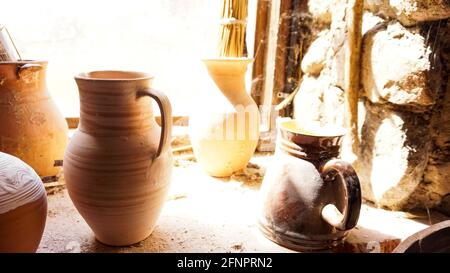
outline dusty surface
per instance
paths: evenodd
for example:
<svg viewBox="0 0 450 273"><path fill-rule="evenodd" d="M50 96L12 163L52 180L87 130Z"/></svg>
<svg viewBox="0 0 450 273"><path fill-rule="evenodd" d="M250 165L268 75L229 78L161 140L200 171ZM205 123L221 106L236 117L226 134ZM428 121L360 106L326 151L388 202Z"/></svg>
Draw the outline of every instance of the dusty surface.
<svg viewBox="0 0 450 273"><path fill-rule="evenodd" d="M231 179L215 179L204 174L199 165L193 162L185 162L174 169L173 180L170 194L154 232L149 238L140 243L130 247L116 248L106 246L96 241L92 232L73 206L65 189L49 195L49 209L46 229L38 252L289 252L289 250L279 246L264 238L257 229L256 220L258 213L258 190L266 167L271 157L255 157L244 172L236 174ZM349 236L346 244L335 251L375 252L389 252L402 240L433 223L447 219L439 214L431 213L431 218L421 213L415 214L396 212L390 212L363 206L359 225Z"/></svg>

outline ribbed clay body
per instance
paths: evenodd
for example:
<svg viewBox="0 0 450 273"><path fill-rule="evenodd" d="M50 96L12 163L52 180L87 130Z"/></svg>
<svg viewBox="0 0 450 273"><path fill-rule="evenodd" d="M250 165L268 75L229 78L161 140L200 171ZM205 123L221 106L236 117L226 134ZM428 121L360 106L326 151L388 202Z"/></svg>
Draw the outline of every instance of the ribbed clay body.
<svg viewBox="0 0 450 273"><path fill-rule="evenodd" d="M59 173L60 167L55 167L55 160L62 160L68 139L67 134L68 130L66 122L48 93L46 85L46 62L30 61L0 63L0 151L16 156L28 164L41 176L53 176Z"/></svg>
<svg viewBox="0 0 450 273"><path fill-rule="evenodd" d="M46 193L41 180L34 170L21 160L13 156L0 152L0 253L9 252L36 252L42 237L46 221L47 207Z"/></svg>
<svg viewBox="0 0 450 273"><path fill-rule="evenodd" d="M70 142L64 157L64 174L70 196L77 209L94 232L97 239L105 244L119 246L137 243L150 235L156 223L168 192L172 167L172 157L170 148L171 116L169 102L163 94L150 88L151 78L141 73L104 71L84 74L76 78L80 94L80 125ZM161 130L154 120L151 108L151 102L148 96L157 97L158 104L162 105L164 123Z"/></svg>

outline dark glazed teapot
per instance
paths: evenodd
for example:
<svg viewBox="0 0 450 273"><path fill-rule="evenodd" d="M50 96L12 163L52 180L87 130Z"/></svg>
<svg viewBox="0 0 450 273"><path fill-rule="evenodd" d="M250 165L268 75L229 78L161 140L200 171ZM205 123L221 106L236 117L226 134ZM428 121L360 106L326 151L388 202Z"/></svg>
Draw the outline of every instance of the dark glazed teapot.
<svg viewBox="0 0 450 273"><path fill-rule="evenodd" d="M273 162L268 169L262 185L263 211L259 222L260 228L267 237L277 243L286 247L300 251L314 251L327 249L337 245L345 238L347 231L356 226L359 216L361 201L360 183L356 173L350 164L342 160L338 159L342 140L345 133L345 129L333 126L328 126L309 130L301 129L295 120L280 122L280 134Z"/></svg>

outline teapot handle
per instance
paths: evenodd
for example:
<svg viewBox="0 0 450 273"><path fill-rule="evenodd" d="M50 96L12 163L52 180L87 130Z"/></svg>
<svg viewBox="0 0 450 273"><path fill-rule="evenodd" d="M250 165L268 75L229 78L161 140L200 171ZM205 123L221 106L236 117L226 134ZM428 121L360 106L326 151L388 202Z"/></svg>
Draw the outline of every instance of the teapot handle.
<svg viewBox="0 0 450 273"><path fill-rule="evenodd" d="M141 90L137 92L137 96L140 97L144 96L148 96L154 99L157 103L160 109L161 115L161 135L159 144L158 149L154 157L155 160L157 158L170 147L172 132L172 110L170 102L167 96L163 92L150 88L146 88L148 89Z"/></svg>
<svg viewBox="0 0 450 273"><path fill-rule="evenodd" d="M330 182L338 180L343 184L346 194L347 203L342 214L334 204L328 204L322 209L321 214L322 217L325 221L339 230L344 231L349 230L356 226L359 217L361 205L361 192L359 179L353 167L348 163L339 159L332 159L324 164L321 169L322 178L326 182Z"/></svg>

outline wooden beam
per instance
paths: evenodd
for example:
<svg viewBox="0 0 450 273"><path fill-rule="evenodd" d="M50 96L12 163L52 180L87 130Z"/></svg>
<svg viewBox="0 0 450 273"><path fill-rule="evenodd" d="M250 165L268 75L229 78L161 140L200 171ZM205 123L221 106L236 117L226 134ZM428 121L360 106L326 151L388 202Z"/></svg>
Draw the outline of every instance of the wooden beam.
<svg viewBox="0 0 450 273"><path fill-rule="evenodd" d="M284 69L285 73L284 84L282 94L279 98L277 105L279 106L284 103L283 107L279 107L281 111L280 115L284 117L293 117L293 109L292 100L295 95L291 95L297 91L300 83L301 73L300 67L303 56L305 41L309 37L310 27L309 25L310 21L307 17L308 9L308 0L292 0L291 7L288 43L286 48L285 57L286 60Z"/></svg>
<svg viewBox="0 0 450 273"><path fill-rule="evenodd" d="M276 100L277 94L280 89L280 83L284 82L279 80L284 77L283 73L283 69L279 69L284 65L279 62L284 62L281 49L284 48L287 43L286 37L287 25L287 21L282 19L282 14L285 13L287 5L292 0L270 0L270 7L268 21L266 58L264 70L265 70L264 74L263 91L260 99L260 103L263 107L261 113L261 132L270 132L273 126L272 122L274 114L272 110L273 101ZM265 138L262 135L261 138ZM272 141L269 138L268 141Z"/></svg>
<svg viewBox="0 0 450 273"><path fill-rule="evenodd" d="M292 109L291 102L293 97L292 93L296 91L299 84L300 76L300 62L303 55L304 44L303 30L298 28L304 23L302 21L307 9L308 0L267 0L271 4L265 7L269 9L266 24L267 41L265 45L265 55L264 71L258 70L256 75L262 75L264 79L263 83L256 87L256 90L263 90L262 94L258 99L260 105L264 106L261 111L261 130L260 141L258 145L258 151L272 151L274 147L276 125L275 123L277 116L292 116ZM260 26L260 29L256 31L262 31Z"/></svg>
<svg viewBox="0 0 450 273"><path fill-rule="evenodd" d="M273 86L272 105L277 105L285 98L284 94L286 75L286 71L288 58L289 46L289 40L291 32L291 20L293 12L292 9L292 4L293 0L281 0L280 4L279 17L277 37L277 45L275 53L275 65L273 82Z"/></svg>
<svg viewBox="0 0 450 273"><path fill-rule="evenodd" d="M292 106L290 96L298 87L301 75L300 70L300 63L303 56L303 52L309 29L305 29L307 18L308 5L308 0L271 0L269 31L266 62L266 68L263 101L265 106L282 105L278 114L281 116L292 116ZM266 116L266 122L271 119Z"/></svg>
<svg viewBox="0 0 450 273"><path fill-rule="evenodd" d="M361 53L362 31L362 21L364 0L348 0L348 4L346 20L348 36L347 35L346 57L347 59L345 63L345 98L346 118L345 120L347 128L352 141L352 148L354 155L359 153L358 117L358 105L360 81L359 82L360 75Z"/></svg>
<svg viewBox="0 0 450 273"><path fill-rule="evenodd" d="M265 108L261 113L262 131L270 130L270 110L269 110L272 105L272 98L274 86L274 80L276 57L275 53L277 49L278 28L280 5L282 0L271 0L269 25L267 47L267 53L264 78L264 91L261 98L262 104Z"/></svg>
<svg viewBox="0 0 450 273"><path fill-rule="evenodd" d="M257 2L256 21L254 43L255 53L252 74L252 83L251 94L257 105L261 105L263 103L262 98L263 98L265 73L266 69L267 51L269 32L270 11L271 7L271 1L267 0L258 0Z"/></svg>

